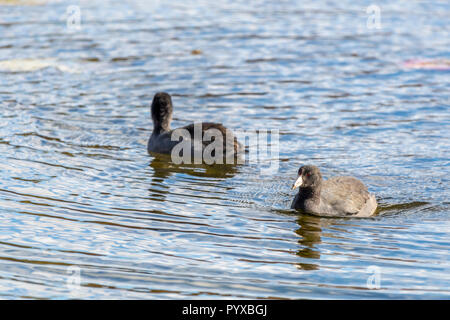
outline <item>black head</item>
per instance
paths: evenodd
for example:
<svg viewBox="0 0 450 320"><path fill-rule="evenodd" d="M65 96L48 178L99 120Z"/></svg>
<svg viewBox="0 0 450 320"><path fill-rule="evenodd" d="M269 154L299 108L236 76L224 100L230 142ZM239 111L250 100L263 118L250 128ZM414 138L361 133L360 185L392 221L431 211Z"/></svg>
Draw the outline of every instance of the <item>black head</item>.
<svg viewBox="0 0 450 320"><path fill-rule="evenodd" d="M173 109L171 97L168 93L160 92L155 94L152 104L151 109L151 113L154 124L154 130L170 130L170 121L171 123Z"/></svg>
<svg viewBox="0 0 450 320"><path fill-rule="evenodd" d="M300 167L298 171L298 177L293 186L292 185L292 190L298 187L302 188L309 187L315 188L313 187L319 186L322 180L322 176L318 167L311 165L306 165L301 167Z"/></svg>

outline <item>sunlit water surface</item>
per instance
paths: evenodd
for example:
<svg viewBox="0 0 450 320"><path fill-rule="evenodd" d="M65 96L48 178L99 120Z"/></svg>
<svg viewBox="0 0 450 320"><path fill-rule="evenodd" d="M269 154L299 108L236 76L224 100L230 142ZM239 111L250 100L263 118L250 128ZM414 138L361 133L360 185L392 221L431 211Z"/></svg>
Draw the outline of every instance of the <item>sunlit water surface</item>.
<svg viewBox="0 0 450 320"><path fill-rule="evenodd" d="M381 29L367 27L369 1L199 1L19 1L0 1L0 298L148 298L155 299L188 298L450 298L449 141L450 130L449 87L450 7L447 1L377 1L381 9ZM152 129L148 108L156 91L166 91L174 95L174 127L201 120L220 122L235 130L280 129L280 167L268 174L261 173L262 162L233 167L177 166L146 154L146 143ZM318 164L325 177L344 174L359 177L377 197L381 209L373 219L322 219L296 213L288 208L295 193L289 190L300 164ZM81 30L74 25L72 4L81 8ZM433 61L440 61L440 67L433 67Z"/></svg>

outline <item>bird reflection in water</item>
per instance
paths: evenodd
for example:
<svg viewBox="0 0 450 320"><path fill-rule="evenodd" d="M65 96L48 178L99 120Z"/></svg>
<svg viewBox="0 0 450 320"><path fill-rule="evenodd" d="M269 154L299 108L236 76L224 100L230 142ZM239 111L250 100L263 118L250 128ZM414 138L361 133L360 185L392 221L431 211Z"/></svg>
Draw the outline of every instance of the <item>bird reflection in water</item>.
<svg viewBox="0 0 450 320"><path fill-rule="evenodd" d="M298 225L301 227L294 232L302 238L297 242L302 246L295 254L303 259L320 259L320 252L316 245L321 243L321 237L324 227L327 227L331 225L334 219L322 218L305 214L301 214L297 220ZM318 270L319 266L317 264L309 263L304 263L302 262L297 264L297 268L304 270Z"/></svg>
<svg viewBox="0 0 450 320"><path fill-rule="evenodd" d="M210 180L209 183L220 183L225 178L232 178L238 171L239 165L231 164L216 164L212 165L202 164L176 164L171 161L170 155L155 153L149 153L153 158L151 161L149 166L153 169L152 176L149 189L150 193L150 199L158 201L164 201L166 196L169 192L170 184L163 183L174 174L185 174L194 177L205 178L218 178Z"/></svg>

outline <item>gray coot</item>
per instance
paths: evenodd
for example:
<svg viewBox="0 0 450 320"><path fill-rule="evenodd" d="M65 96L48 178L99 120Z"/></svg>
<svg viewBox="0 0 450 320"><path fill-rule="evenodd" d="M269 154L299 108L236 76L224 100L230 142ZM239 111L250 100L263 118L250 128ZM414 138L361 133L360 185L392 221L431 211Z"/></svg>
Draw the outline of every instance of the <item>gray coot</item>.
<svg viewBox="0 0 450 320"><path fill-rule="evenodd" d="M190 139L191 150L191 154L194 155L194 139L198 140L198 144L203 152L207 146L214 142L216 146L218 143L223 147L222 154L224 159L230 156L234 159L243 153L243 147L238 141L232 132L219 123L214 123L206 122L193 124L173 130L169 127L172 119L173 108L171 96L167 93L163 92L159 92L154 96L151 108L151 114L154 126L153 131L149 139L147 147L148 151L151 152L166 154L171 154L173 149L181 140L179 138L172 142L172 138L174 133L183 131L189 135L183 138ZM204 139L206 131L215 132L213 139L212 138ZM194 134L197 127L201 133L197 138ZM233 148L233 150L227 150L227 146ZM215 155L213 150L212 156ZM216 140L218 138L220 142Z"/></svg>
<svg viewBox="0 0 450 320"><path fill-rule="evenodd" d="M354 177L344 176L334 177L324 181L322 178L319 168L311 165L307 165L300 168L298 172L298 177L291 189L299 187L299 191L292 203L291 208L303 210L304 212L318 216L335 217L368 217L374 214L377 207L377 203L374 195L370 194L364 184Z"/></svg>

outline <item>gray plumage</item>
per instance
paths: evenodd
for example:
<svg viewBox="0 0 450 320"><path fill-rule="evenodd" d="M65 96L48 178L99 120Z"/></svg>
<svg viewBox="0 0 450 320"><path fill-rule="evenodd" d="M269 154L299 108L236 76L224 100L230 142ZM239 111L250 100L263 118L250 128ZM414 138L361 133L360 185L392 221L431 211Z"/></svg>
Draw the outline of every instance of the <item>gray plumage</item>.
<svg viewBox="0 0 450 320"><path fill-rule="evenodd" d="M336 217L368 217L374 214L377 207L377 203L374 195L370 194L364 184L354 177L344 176L334 177L323 181L319 168L307 165L300 168L298 174L298 178L293 187L300 187L299 191L292 203L291 208L303 210L307 213L319 216Z"/></svg>

